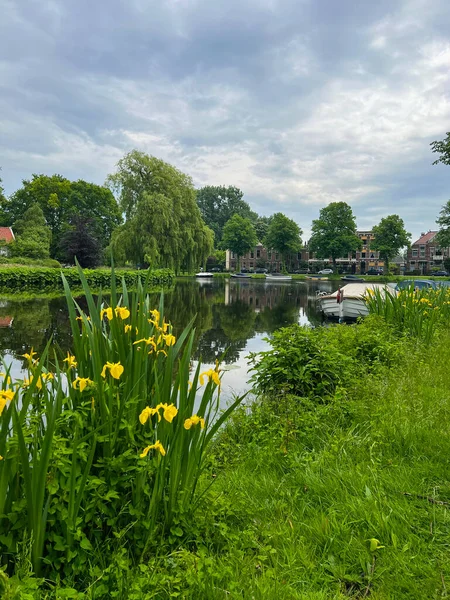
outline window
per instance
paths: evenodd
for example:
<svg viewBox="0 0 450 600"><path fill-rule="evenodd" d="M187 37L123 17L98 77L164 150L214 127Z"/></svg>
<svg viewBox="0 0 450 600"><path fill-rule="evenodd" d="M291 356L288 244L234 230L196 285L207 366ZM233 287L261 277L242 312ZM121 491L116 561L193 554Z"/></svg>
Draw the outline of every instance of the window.
<svg viewBox="0 0 450 600"><path fill-rule="evenodd" d="M231 258L234 259L235 259L235 254L233 251L231 254Z"/></svg>
<svg viewBox="0 0 450 600"><path fill-rule="evenodd" d="M249 264L250 268L253 268L254 264L252 260Z"/></svg>
<svg viewBox="0 0 450 600"><path fill-rule="evenodd" d="M424 244L423 247L421 244L420 249L420 256L421 258L425 258L425 248Z"/></svg>
<svg viewBox="0 0 450 600"><path fill-rule="evenodd" d="M362 258L366 258L366 252L362 252L361 255Z"/></svg>
<svg viewBox="0 0 450 600"><path fill-rule="evenodd" d="M260 259L260 249L257 249L256 255L258 259L259 257Z"/></svg>
<svg viewBox="0 0 450 600"><path fill-rule="evenodd" d="M411 266L415 266L416 262L417 261L411 260L410 262Z"/></svg>
<svg viewBox="0 0 450 600"><path fill-rule="evenodd" d="M412 255L413 257L417 257L418 255L418 251L415 247L415 249L412 249Z"/></svg>
<svg viewBox="0 0 450 600"><path fill-rule="evenodd" d="M251 251L250 258L252 258L253 260L254 256L254 251Z"/></svg>
<svg viewBox="0 0 450 600"><path fill-rule="evenodd" d="M275 258L275 260L278 260L279 259L279 255L280 254L276 253Z"/></svg>

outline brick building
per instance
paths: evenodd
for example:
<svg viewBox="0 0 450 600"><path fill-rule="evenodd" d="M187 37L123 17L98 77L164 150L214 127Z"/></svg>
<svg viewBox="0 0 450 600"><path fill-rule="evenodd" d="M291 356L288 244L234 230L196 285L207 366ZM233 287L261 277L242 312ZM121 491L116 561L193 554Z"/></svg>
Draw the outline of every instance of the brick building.
<svg viewBox="0 0 450 600"><path fill-rule="evenodd" d="M444 269L443 260L449 257L449 248L441 248L434 238L438 232L429 230L427 233L422 233L420 238L412 244L407 253L407 271L418 271L422 274L426 274L436 270Z"/></svg>

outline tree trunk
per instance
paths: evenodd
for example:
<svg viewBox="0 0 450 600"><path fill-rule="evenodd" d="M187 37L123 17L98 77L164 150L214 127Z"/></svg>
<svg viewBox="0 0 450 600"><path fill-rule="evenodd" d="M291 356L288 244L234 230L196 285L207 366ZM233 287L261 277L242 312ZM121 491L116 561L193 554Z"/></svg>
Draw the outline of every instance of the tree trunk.
<svg viewBox="0 0 450 600"><path fill-rule="evenodd" d="M239 256L237 256L237 270L235 271L240 272L240 267L241 257Z"/></svg>

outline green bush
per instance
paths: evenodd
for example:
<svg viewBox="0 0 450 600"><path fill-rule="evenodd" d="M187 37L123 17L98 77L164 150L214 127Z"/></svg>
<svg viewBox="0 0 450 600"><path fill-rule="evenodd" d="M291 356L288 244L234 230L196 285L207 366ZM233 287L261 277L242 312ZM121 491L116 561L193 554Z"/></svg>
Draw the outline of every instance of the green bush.
<svg viewBox="0 0 450 600"><path fill-rule="evenodd" d="M354 325L338 325L313 329L296 325L276 331L270 340L271 350L257 354L251 354L250 359L255 373L252 378L257 392L265 393L288 393L302 397L312 397L326 402L334 393L339 386L348 385L353 378L365 372L375 370L379 364L392 364L399 356L399 342L394 331L381 317L374 316Z"/></svg>
<svg viewBox="0 0 450 600"><path fill-rule="evenodd" d="M60 270L49 268L41 268L19 267L14 269L8 268L0 268L0 289L7 291L32 291L63 290L63 283ZM119 284L122 277L128 286L136 285L138 277L148 277L148 285L168 285L172 283L174 276L174 272L166 268L149 272L141 271L120 271L120 277L116 273L116 284ZM85 270L84 274L89 285L93 288L109 288L111 283L111 269L96 269L94 270ZM63 272L66 279L71 287L79 289L81 283L79 271L75 268L66 268Z"/></svg>

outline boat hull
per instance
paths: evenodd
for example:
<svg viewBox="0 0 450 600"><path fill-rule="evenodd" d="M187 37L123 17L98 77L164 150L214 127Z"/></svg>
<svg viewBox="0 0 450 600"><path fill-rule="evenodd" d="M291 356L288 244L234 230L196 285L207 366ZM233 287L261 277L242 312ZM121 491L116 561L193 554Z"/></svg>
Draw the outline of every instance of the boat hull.
<svg viewBox="0 0 450 600"><path fill-rule="evenodd" d="M342 302L342 308L335 297L333 298L323 298L320 300L321 310L327 318L332 318L356 319L359 317L367 316L369 312L364 300L353 298L345 298Z"/></svg>
<svg viewBox="0 0 450 600"><path fill-rule="evenodd" d="M282 275L278 276L274 275L267 275L267 273L265 277L266 281L291 281L292 279L292 277L290 276L286 276Z"/></svg>

